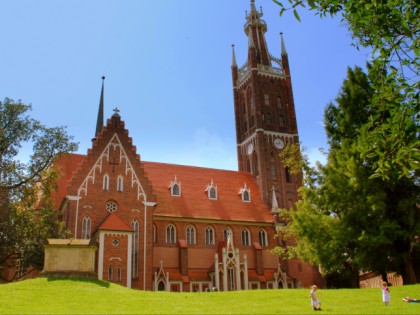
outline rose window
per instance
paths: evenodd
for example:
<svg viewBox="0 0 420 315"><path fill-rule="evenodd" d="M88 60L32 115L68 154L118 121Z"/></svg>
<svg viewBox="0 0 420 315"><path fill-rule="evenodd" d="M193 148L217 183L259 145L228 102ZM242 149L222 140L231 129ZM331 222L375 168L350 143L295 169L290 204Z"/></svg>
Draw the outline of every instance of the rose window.
<svg viewBox="0 0 420 315"><path fill-rule="evenodd" d="M117 211L117 209L118 207L116 202L114 201L108 201L106 204L106 209L109 213L113 213L113 212Z"/></svg>

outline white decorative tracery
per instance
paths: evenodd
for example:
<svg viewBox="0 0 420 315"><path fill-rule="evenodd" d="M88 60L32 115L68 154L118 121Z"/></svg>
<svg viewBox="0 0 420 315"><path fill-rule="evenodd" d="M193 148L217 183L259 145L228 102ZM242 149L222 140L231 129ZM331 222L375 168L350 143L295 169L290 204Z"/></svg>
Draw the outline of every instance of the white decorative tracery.
<svg viewBox="0 0 420 315"><path fill-rule="evenodd" d="M109 162L110 156L110 148L112 147L114 150L118 148L120 149L119 163L121 164L125 159L125 175L127 176L130 171L131 173L131 187L137 186L137 200L143 199L146 200L146 194L143 188L137 175L134 171L133 165L131 163L125 151L117 134L115 133L112 138L104 149L92 168L81 185L78 190L78 196L82 195L83 192L86 197L88 190L88 185L90 181L94 185L95 181L97 170L102 174L102 169L103 161Z"/></svg>

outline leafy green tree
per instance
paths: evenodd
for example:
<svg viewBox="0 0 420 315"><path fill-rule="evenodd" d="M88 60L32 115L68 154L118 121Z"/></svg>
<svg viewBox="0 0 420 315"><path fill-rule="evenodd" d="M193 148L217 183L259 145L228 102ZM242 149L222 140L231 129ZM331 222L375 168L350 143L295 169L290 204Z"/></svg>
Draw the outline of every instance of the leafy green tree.
<svg viewBox="0 0 420 315"><path fill-rule="evenodd" d="M376 109L371 113L367 113L370 119L358 128L359 142L363 159L372 165L376 172L371 177L381 177L386 179L393 176L413 178L420 169L420 138L418 132L416 137L412 137L413 129L419 130L420 125L419 120L420 106L419 97L420 51L420 3L415 0L386 0L382 1L360 0L341 1L337 0L324 0L314 1L292 0L282 1L272 0L280 6L280 15L291 9L299 21L298 9L302 7L308 7L321 17L332 16L339 16L348 27L353 37L355 46L368 48L372 50L372 65L379 78L372 87L374 91L369 106Z"/></svg>
<svg viewBox="0 0 420 315"><path fill-rule="evenodd" d="M316 171L304 163L304 186L299 190L301 199L296 206L296 210L286 212L289 221L288 230L298 241L294 251L302 258L316 264L320 265L325 273L348 277L352 286L356 288L359 284L358 274L360 270L370 270L384 275L388 271L397 271L402 275L405 284L416 282L411 262L411 247L413 239L420 232L418 207L420 188L413 177L401 177L396 174L386 179L372 176L375 171L370 162L362 158L358 129L367 122L377 109L370 106L374 91L373 87L378 77L374 69L370 71L368 76L357 66L354 70L349 68L347 78L344 82L335 104L330 102L325 111L324 121L330 148L326 165L319 165ZM293 159L283 158L286 164L293 163ZM283 153L290 156L290 150ZM410 136L415 137L415 131Z"/></svg>
<svg viewBox="0 0 420 315"><path fill-rule="evenodd" d="M29 117L28 112L32 107L6 98L4 102L0 102L0 240L0 268L15 268L19 266L17 274L22 275L30 268L42 269L43 263L43 245L47 237L58 237L63 235L63 227L55 213L51 198L51 193L54 189L59 174L53 163L61 155L77 149L77 144L73 143L63 127L49 128ZM19 160L19 150L26 144L33 144L32 154L26 163Z"/></svg>

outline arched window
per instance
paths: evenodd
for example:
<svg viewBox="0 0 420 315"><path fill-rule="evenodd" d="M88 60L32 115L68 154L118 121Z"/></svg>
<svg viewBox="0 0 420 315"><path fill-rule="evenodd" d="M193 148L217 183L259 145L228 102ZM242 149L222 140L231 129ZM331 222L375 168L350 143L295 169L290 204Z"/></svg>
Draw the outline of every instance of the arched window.
<svg viewBox="0 0 420 315"><path fill-rule="evenodd" d="M174 184L172 188L172 195L177 196L181 195L180 194L179 186L176 184Z"/></svg>
<svg viewBox="0 0 420 315"><path fill-rule="evenodd" d="M122 278L122 271L121 267L118 267L117 272L117 281L120 282L121 282Z"/></svg>
<svg viewBox="0 0 420 315"><path fill-rule="evenodd" d="M261 246L264 247L268 246L267 238L267 234L265 230L264 229L260 229L259 234L259 241Z"/></svg>
<svg viewBox="0 0 420 315"><path fill-rule="evenodd" d="M108 271L108 279L109 281L113 281L113 267L111 266L109 266Z"/></svg>
<svg viewBox="0 0 420 315"><path fill-rule="evenodd" d="M195 228L191 225L188 225L186 229L186 236L187 244L195 244L196 242L195 232Z"/></svg>
<svg viewBox="0 0 420 315"><path fill-rule="evenodd" d="M205 231L205 241L206 245L213 245L215 244L214 239L214 229L212 227L208 226Z"/></svg>
<svg viewBox="0 0 420 315"><path fill-rule="evenodd" d="M248 229L243 229L242 232L242 245L245 246L250 246L251 242L250 235L250 233Z"/></svg>
<svg viewBox="0 0 420 315"><path fill-rule="evenodd" d="M292 181L292 177L290 173L290 171L288 167L286 167L285 170L285 178L287 183L291 183Z"/></svg>
<svg viewBox="0 0 420 315"><path fill-rule="evenodd" d="M122 192L123 190L123 178L120 174L120 176L118 176L117 183L117 191Z"/></svg>
<svg viewBox="0 0 420 315"><path fill-rule="evenodd" d="M217 187L218 186L214 185L213 179L212 179L210 184L207 185L206 191L208 195L208 198L212 200L217 200Z"/></svg>
<svg viewBox="0 0 420 315"><path fill-rule="evenodd" d="M181 184L178 180L176 176L175 175L175 179L172 181L171 182L169 187L171 192L171 195L174 196L181 196Z"/></svg>
<svg viewBox="0 0 420 315"><path fill-rule="evenodd" d="M152 230L153 234L153 243L156 243L157 241L157 229L154 223L153 225L153 232Z"/></svg>
<svg viewBox="0 0 420 315"><path fill-rule="evenodd" d="M227 227L226 229L225 227L223 234L223 238L224 240L228 240L228 239L230 235L233 239L233 234L231 228Z"/></svg>
<svg viewBox="0 0 420 315"><path fill-rule="evenodd" d="M246 201L250 201L250 198L249 193L246 189L243 193L243 200Z"/></svg>
<svg viewBox="0 0 420 315"><path fill-rule="evenodd" d="M176 242L176 229L174 225L170 224L166 227L166 243L171 244L175 244Z"/></svg>
<svg viewBox="0 0 420 315"><path fill-rule="evenodd" d="M211 199L215 199L217 198L216 193L216 191L214 187L210 188L209 194L209 198Z"/></svg>
<svg viewBox="0 0 420 315"><path fill-rule="evenodd" d="M134 232L133 236L132 249L132 276L135 278L139 277L138 276L139 254L139 234L140 236L139 224L137 220L133 220L131 224L131 226Z"/></svg>
<svg viewBox="0 0 420 315"><path fill-rule="evenodd" d="M91 220L89 216L85 216L83 219L82 226L82 239L90 239L91 235Z"/></svg>
<svg viewBox="0 0 420 315"><path fill-rule="evenodd" d="M280 115L279 118L279 124L280 126L284 126L285 124L284 116L282 115Z"/></svg>
<svg viewBox="0 0 420 315"><path fill-rule="evenodd" d="M103 190L109 190L109 175L107 174L105 174L103 178Z"/></svg>

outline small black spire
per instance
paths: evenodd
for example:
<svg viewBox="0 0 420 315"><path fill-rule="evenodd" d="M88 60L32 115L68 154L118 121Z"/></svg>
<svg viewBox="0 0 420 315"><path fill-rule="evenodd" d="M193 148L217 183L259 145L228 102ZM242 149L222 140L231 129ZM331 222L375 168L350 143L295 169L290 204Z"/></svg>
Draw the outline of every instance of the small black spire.
<svg viewBox="0 0 420 315"><path fill-rule="evenodd" d="M96 128L95 134L93 139L94 141L97 137L98 133L99 133L103 130L102 129L104 122L104 84L105 76L102 76L102 86L100 99L98 112Z"/></svg>

